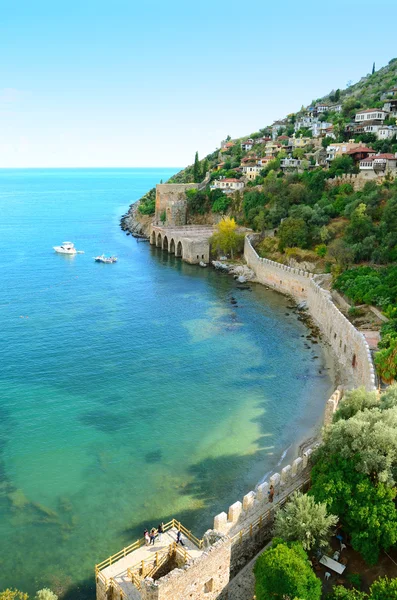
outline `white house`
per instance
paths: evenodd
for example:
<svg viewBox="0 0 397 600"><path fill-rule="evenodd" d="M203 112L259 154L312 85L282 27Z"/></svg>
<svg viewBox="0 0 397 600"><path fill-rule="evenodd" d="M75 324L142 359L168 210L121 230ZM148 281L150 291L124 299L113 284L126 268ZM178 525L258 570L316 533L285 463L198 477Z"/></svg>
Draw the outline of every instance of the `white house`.
<svg viewBox="0 0 397 600"><path fill-rule="evenodd" d="M328 108L329 111L331 112L335 112L339 113L342 112L342 104L340 103L335 103L337 104L330 105Z"/></svg>
<svg viewBox="0 0 397 600"><path fill-rule="evenodd" d="M328 111L329 109L329 105L325 104L319 104L315 107L317 111L317 113L323 113Z"/></svg>
<svg viewBox="0 0 397 600"><path fill-rule="evenodd" d="M357 112L355 118L355 122L358 123L372 121L377 121L383 122L387 118L388 114L387 112L381 109L373 108L375 109L368 109Z"/></svg>
<svg viewBox="0 0 397 600"><path fill-rule="evenodd" d="M390 139L397 135L397 127L395 126L380 126L378 129L376 134L378 139L381 140Z"/></svg>
<svg viewBox="0 0 397 600"><path fill-rule="evenodd" d="M240 190L244 188L244 182L238 179L234 178L221 178L214 181L210 189L220 189L226 192L229 191L233 191Z"/></svg>
<svg viewBox="0 0 397 600"><path fill-rule="evenodd" d="M252 149L254 143L252 139L250 138L243 142L241 143L241 147L243 151L248 151Z"/></svg>

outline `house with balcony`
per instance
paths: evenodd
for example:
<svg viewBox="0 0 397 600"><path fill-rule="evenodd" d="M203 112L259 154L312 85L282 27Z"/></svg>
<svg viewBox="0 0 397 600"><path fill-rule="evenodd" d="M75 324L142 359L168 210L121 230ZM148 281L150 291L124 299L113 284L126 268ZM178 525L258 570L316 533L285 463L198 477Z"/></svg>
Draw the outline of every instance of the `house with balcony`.
<svg viewBox="0 0 397 600"><path fill-rule="evenodd" d="M370 122L381 125L388 116L388 114L385 110L381 109L374 108L372 109L368 109L357 112L355 116L355 123L359 124L360 123L368 124Z"/></svg>
<svg viewBox="0 0 397 600"><path fill-rule="evenodd" d="M273 141L270 141L266 143L265 148L265 155L268 156L274 157L279 153L282 148L281 144L279 144Z"/></svg>
<svg viewBox="0 0 397 600"><path fill-rule="evenodd" d="M313 143L313 139L309 137L303 136L295 137L295 135L289 139L288 147L289 145L293 150L299 148L303 148L309 144Z"/></svg>
<svg viewBox="0 0 397 600"><path fill-rule="evenodd" d="M388 152L383 154L374 154L363 159L359 162L360 171L371 175L377 176L381 176L388 172L396 173L397 167L397 156Z"/></svg>
<svg viewBox="0 0 397 600"><path fill-rule="evenodd" d="M328 163L329 163L337 157L342 156L346 154L350 151L360 146L361 144L360 142L356 143L357 142L344 142L342 143L333 143L326 147L327 155L326 159Z"/></svg>
<svg viewBox="0 0 397 600"><path fill-rule="evenodd" d="M328 104L322 103L316 105L315 109L318 115L319 114L324 113L329 111L330 108Z"/></svg>
<svg viewBox="0 0 397 600"><path fill-rule="evenodd" d="M355 164L361 163L359 162L375 154L375 150L369 147L363 146L358 146L358 147L350 149L347 153L353 160Z"/></svg>

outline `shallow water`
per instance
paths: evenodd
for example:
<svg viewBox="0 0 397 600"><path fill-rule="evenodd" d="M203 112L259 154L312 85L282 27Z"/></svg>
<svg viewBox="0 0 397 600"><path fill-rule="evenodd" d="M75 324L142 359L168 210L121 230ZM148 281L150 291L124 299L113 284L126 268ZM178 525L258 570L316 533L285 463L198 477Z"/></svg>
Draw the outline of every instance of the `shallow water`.
<svg viewBox="0 0 397 600"><path fill-rule="evenodd" d="M239 498L277 464L287 447L286 462L292 457L298 443L318 426L331 385L322 348L305 340L308 332L288 307L287 299L258 285L239 291L232 278L209 269L200 269L125 235L119 228L119 218L131 202L173 171L165 169L125 170L0 170L0 353L0 590L11 585L30 592L47 584L56 591L70 590L69 598L92 598L94 564L135 540L144 528L176 516L199 535L212 524L212 516ZM72 257L56 255L51 248L69 238L86 253ZM118 255L117 265L95 264L92 257L101 252ZM232 295L238 300L237 306L230 304Z"/></svg>

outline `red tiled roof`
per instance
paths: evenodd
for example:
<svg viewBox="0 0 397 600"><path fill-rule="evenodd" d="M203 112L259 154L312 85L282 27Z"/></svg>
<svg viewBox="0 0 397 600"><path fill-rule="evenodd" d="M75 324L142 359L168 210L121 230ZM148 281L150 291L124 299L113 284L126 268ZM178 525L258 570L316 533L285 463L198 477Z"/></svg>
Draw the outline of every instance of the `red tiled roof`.
<svg viewBox="0 0 397 600"><path fill-rule="evenodd" d="M280 136L277 137L278 140L285 139L289 139L289 137L284 135Z"/></svg>
<svg viewBox="0 0 397 600"><path fill-rule="evenodd" d="M375 155L372 157L371 158L375 159L382 158L380 159L385 159L389 160L396 159L396 157L394 154L390 153L382 153L384 154Z"/></svg>
<svg viewBox="0 0 397 600"><path fill-rule="evenodd" d="M374 155L365 159L363 159L359 162L372 162L377 159L390 160L397 160L396 156L394 154L388 153L383 153L385 154Z"/></svg>
<svg viewBox="0 0 397 600"><path fill-rule="evenodd" d="M371 109L367 109L359 111L357 111L357 114L362 114L364 113L377 112L379 111L386 112L382 110L384 109L374 108Z"/></svg>
<svg viewBox="0 0 397 600"><path fill-rule="evenodd" d="M375 150L371 148L365 147L357 147L347 152L347 154L363 153L364 152L371 153L375 153Z"/></svg>
<svg viewBox="0 0 397 600"><path fill-rule="evenodd" d="M220 181L225 182L240 182L240 180L235 178L228 178L224 179L220 180Z"/></svg>

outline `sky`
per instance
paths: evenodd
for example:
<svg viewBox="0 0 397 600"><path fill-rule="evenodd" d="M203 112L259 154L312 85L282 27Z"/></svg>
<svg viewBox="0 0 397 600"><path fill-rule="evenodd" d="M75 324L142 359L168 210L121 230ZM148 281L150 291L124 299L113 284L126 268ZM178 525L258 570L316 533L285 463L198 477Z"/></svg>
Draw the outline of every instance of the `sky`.
<svg viewBox="0 0 397 600"><path fill-rule="evenodd" d="M371 71L374 61L378 69L397 56L396 34L397 3L393 0L377 4L370 0L335 0L327 5L316 0L251 3L219 0L182 1L90 0L0 0L0 168L55 167L141 167L160 166L181 167L193 162L195 150L201 157L217 148L226 136L238 137L250 134L336 88L345 88L348 81L356 81Z"/></svg>

